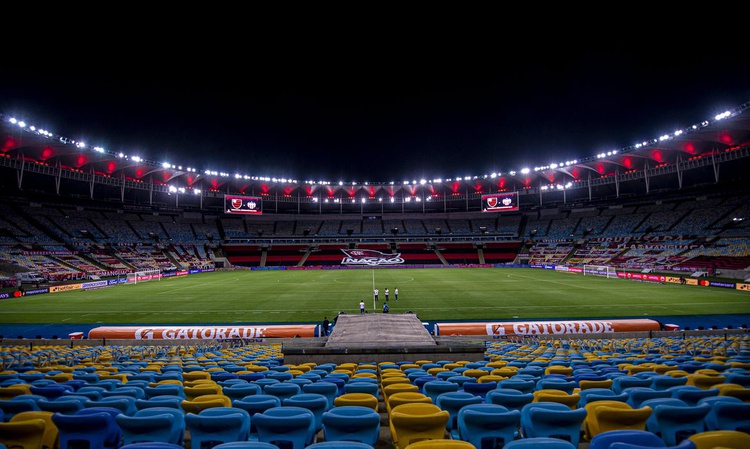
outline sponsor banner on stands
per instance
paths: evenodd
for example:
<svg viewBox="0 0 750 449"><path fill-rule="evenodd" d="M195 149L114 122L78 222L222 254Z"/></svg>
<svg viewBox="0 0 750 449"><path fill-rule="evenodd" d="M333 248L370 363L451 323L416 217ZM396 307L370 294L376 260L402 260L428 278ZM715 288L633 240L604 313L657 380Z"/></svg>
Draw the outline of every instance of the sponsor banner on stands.
<svg viewBox="0 0 750 449"><path fill-rule="evenodd" d="M40 294L45 294L50 292L50 288L44 287L46 288L41 288L33 289L26 291L24 291L24 296L28 296Z"/></svg>
<svg viewBox="0 0 750 449"><path fill-rule="evenodd" d="M728 288L735 289L735 283L730 283L714 281L704 280L700 280L698 284L702 286L713 287Z"/></svg>
<svg viewBox="0 0 750 449"><path fill-rule="evenodd" d="M447 336L456 335L489 335L498 337L503 336L563 335L568 334L595 334L625 332L657 331L662 328L658 321L647 319L615 319L611 320L581 320L559 321L511 322L487 323L436 323L439 335Z"/></svg>
<svg viewBox="0 0 750 449"><path fill-rule="evenodd" d="M736 285L736 289L738 290L745 291L750 291L750 284L746 283L737 283Z"/></svg>
<svg viewBox="0 0 750 449"><path fill-rule="evenodd" d="M11 297L11 294L7 292L2 292L4 293L0 293L0 299L7 299Z"/></svg>
<svg viewBox="0 0 750 449"><path fill-rule="evenodd" d="M78 283L74 284L69 284L49 287L49 293L66 292L66 291L79 290L81 289L82 284Z"/></svg>
<svg viewBox="0 0 750 449"><path fill-rule="evenodd" d="M627 272L618 272L616 276L628 279L635 280L650 282L666 282L666 276L663 275L653 274L635 273Z"/></svg>
<svg viewBox="0 0 750 449"><path fill-rule="evenodd" d="M279 325L257 326L244 326L229 325L225 326L107 326L99 327L89 330L88 339L124 339L147 340L161 339L176 340L199 339L236 339L259 338L281 338L314 337L317 325Z"/></svg>
<svg viewBox="0 0 750 449"><path fill-rule="evenodd" d="M89 282L81 284L81 288L84 289L89 289L105 287L109 284L108 283L105 279L101 281Z"/></svg>

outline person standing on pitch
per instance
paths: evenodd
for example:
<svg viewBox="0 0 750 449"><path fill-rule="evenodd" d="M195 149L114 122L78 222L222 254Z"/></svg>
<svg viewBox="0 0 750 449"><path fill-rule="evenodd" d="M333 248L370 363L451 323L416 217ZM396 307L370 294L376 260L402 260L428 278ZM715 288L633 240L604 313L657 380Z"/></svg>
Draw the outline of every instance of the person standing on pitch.
<svg viewBox="0 0 750 449"><path fill-rule="evenodd" d="M384 291L386 303L387 302L389 301L389 290L387 287Z"/></svg>
<svg viewBox="0 0 750 449"><path fill-rule="evenodd" d="M374 300L377 301L378 301L379 291L379 289L375 288L374 291Z"/></svg>
<svg viewBox="0 0 750 449"><path fill-rule="evenodd" d="M329 334L329 326L330 324L328 319L327 316L325 316L323 321L322 328L322 336L328 336Z"/></svg>
<svg viewBox="0 0 750 449"><path fill-rule="evenodd" d="M396 301L398 301L398 296L399 292L398 288L395 288L394 291L394 296Z"/></svg>
<svg viewBox="0 0 750 449"><path fill-rule="evenodd" d="M365 304L363 300L361 300L359 304L360 309L360 313L363 314L365 313Z"/></svg>

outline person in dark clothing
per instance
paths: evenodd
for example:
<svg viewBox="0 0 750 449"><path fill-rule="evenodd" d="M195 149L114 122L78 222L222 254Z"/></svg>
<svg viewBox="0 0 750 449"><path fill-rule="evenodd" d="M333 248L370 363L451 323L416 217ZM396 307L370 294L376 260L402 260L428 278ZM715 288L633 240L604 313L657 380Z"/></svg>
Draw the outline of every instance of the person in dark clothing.
<svg viewBox="0 0 750 449"><path fill-rule="evenodd" d="M330 324L328 319L327 316L325 316L323 321L322 328L322 336L328 336L329 334L329 326Z"/></svg>

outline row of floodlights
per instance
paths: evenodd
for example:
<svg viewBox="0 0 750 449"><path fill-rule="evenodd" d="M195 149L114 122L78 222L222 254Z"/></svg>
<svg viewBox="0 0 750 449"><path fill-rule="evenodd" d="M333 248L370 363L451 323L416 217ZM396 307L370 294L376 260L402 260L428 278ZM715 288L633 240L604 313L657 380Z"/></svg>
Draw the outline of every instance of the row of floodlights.
<svg viewBox="0 0 750 449"><path fill-rule="evenodd" d="M184 167L166 162L159 163L144 159L139 156L129 156L121 152L114 153L106 151L104 148L96 146L93 151L103 154L107 153L121 159L131 160L137 163L142 162L160 166L165 169L172 169L194 173L199 173L195 167ZM211 170L206 170L202 173L208 176L232 177L236 179L286 183L299 183L294 179L250 176L239 174L232 175L228 173ZM636 144L631 148L637 149L663 141L668 140L709 125L710 121L706 120L688 128L663 135L656 139L644 141ZM566 167L577 164L579 160L568 161L535 167L534 172ZM463 181L501 177L502 173L497 172L489 175L477 176L467 176L445 179L446 182ZM411 185L443 182L442 178L429 180L421 179L421 180L403 181L403 185ZM741 112L740 108L736 108L735 111L726 111L713 117L715 121L726 119ZM600 159L616 155L629 149L623 149L599 153L593 158ZM60 137L60 141L67 144L72 144L81 149L86 149L86 143ZM43 129L37 129L33 126L28 126L29 130L45 137L55 137L52 133ZM27 128L26 123L15 118L10 118L9 122L22 128ZM507 175L514 176L518 173L527 174L532 171L528 167L518 171L509 171ZM303 183L308 184L333 185L328 181L319 181L309 180ZM344 185L344 181L340 181L338 185ZM346 184L356 185L356 182ZM390 185L396 184L391 180ZM369 185L365 181L363 185Z"/></svg>

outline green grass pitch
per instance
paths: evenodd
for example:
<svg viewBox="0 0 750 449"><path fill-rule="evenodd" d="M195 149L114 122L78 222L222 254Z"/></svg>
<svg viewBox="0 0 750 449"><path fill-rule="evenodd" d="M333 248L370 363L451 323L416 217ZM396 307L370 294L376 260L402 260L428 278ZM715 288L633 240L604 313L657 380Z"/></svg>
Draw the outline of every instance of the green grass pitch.
<svg viewBox="0 0 750 449"><path fill-rule="evenodd" d="M485 320L545 320L579 318L657 317L661 316L750 313L750 293L728 289L668 284L655 284L535 269L513 268L465 268L455 269L418 269L278 270L259 271L239 270L208 273L94 290L46 294L0 301L0 324L148 324L319 323L325 315L332 319L338 312L359 313L359 301L364 300L370 313L381 313L385 287L391 290L389 305L391 313L413 312L425 321ZM373 286L380 289L380 301L373 305ZM399 302L394 301L393 291L398 286Z"/></svg>

